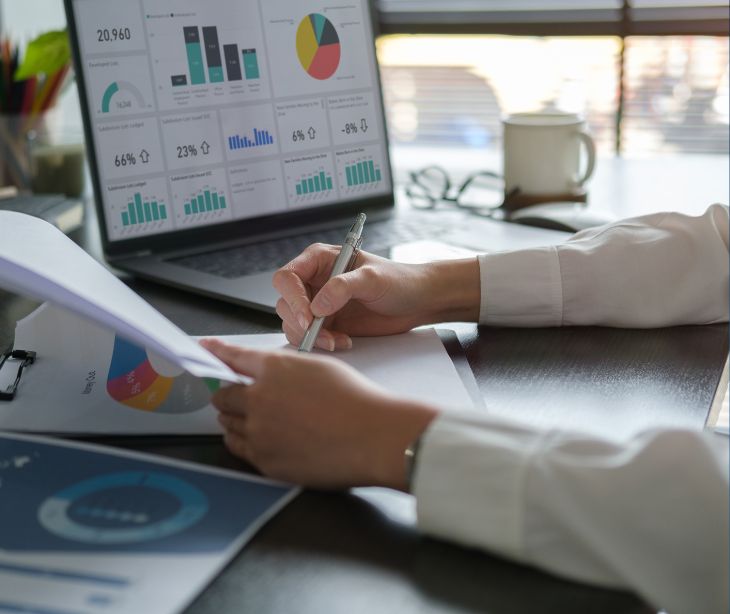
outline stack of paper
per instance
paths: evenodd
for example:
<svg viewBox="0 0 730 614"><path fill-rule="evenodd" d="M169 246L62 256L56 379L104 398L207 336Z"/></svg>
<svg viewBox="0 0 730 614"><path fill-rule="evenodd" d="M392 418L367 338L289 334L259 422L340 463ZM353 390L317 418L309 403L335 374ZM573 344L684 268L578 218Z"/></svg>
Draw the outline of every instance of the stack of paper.
<svg viewBox="0 0 730 614"><path fill-rule="evenodd" d="M235 373L199 345L198 341L184 333L63 234L42 220L11 212L0 212L0 287L50 301L54 306L45 306L17 325L15 348L37 352L37 362L26 370L14 402L6 404L0 414L0 429L30 432L77 434L208 434L221 432L213 409L209 404L211 395L223 382L251 383L250 379ZM389 337L355 340L354 350L336 355L393 394L440 406L473 407L472 401L444 347L433 329ZM283 335L236 336L229 341L258 348L279 349L287 347Z"/></svg>
<svg viewBox="0 0 730 614"><path fill-rule="evenodd" d="M0 287L13 292L52 302L112 330L166 358L186 371L199 377L212 377L232 382L249 381L235 373L146 302L60 231L41 219L10 211L0 211Z"/></svg>

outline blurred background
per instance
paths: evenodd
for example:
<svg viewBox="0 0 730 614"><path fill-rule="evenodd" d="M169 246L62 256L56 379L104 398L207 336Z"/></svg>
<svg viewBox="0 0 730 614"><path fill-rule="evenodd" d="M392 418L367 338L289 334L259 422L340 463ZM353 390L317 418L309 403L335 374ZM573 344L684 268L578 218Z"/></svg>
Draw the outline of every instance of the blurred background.
<svg viewBox="0 0 730 614"><path fill-rule="evenodd" d="M676 153L728 154L729 148L728 39L728 3L715 0L380 0L376 2L382 34L376 42L382 70L391 140L396 146L455 147L498 151L501 145L500 116L505 113L556 108L584 113L603 155L619 154L634 157ZM50 29L65 27L62 0L0 0L0 29L21 42ZM72 86L59 102L64 122L68 128L82 130L76 89Z"/></svg>

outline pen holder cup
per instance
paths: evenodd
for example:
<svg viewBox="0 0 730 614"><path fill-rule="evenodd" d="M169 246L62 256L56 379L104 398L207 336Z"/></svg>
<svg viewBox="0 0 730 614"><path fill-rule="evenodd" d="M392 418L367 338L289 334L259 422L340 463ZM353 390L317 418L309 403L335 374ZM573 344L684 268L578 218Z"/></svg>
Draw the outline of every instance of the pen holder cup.
<svg viewBox="0 0 730 614"><path fill-rule="evenodd" d="M35 193L60 193L70 197L78 197L82 195L85 187L85 150L82 132L64 128L56 113L47 113L33 119L26 116L0 116L0 185L14 185L21 189L31 190Z"/></svg>
<svg viewBox="0 0 730 614"><path fill-rule="evenodd" d="M14 115L0 114L0 186L13 186L23 189L31 189L30 153L27 135L30 128L28 115Z"/></svg>

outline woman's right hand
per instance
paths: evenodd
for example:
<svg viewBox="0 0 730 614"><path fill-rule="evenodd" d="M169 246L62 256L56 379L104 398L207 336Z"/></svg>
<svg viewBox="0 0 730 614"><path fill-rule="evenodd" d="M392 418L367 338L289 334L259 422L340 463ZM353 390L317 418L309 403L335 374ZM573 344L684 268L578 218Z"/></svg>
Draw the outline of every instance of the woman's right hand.
<svg viewBox="0 0 730 614"><path fill-rule="evenodd" d="M477 321L479 312L479 272L476 258L462 261L438 262L419 265L398 263L364 252L359 252L355 265L351 271L329 280L330 273L340 247L316 243L279 270L273 277L274 286L282 297L277 304L277 312L283 321L283 329L290 343L298 346L314 317L328 317L316 343L317 347L327 350L348 349L352 346L351 336L379 336L405 332L417 326L449 320Z"/></svg>

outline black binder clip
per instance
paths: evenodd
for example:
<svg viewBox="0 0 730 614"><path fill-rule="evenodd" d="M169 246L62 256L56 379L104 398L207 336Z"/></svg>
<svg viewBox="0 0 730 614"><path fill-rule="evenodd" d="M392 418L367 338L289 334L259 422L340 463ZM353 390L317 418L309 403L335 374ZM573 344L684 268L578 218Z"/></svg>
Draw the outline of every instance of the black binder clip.
<svg viewBox="0 0 730 614"><path fill-rule="evenodd" d="M9 350L0 356L0 373L10 358L19 362L16 378L13 383L4 390L0 390L0 401L11 401L14 399L25 368L35 363L36 356L36 352L32 351L18 350Z"/></svg>

